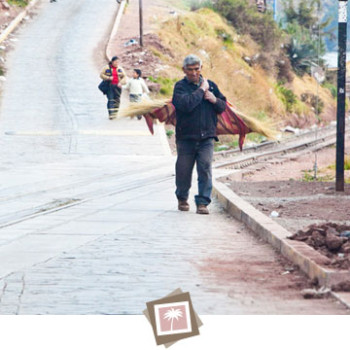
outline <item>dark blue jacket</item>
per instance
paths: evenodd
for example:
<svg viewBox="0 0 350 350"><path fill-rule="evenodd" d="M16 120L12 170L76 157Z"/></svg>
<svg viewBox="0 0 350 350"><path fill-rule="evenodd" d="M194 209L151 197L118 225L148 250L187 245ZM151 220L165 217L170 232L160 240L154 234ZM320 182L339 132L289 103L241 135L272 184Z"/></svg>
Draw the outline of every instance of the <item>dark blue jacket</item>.
<svg viewBox="0 0 350 350"><path fill-rule="evenodd" d="M209 89L217 98L217 102L213 104L204 99L204 91L196 85L185 78L175 84L172 102L176 110L176 139L189 139L200 140L213 137L217 140L216 132L217 118L217 114L221 114L226 108L226 98L219 90L216 84L208 79Z"/></svg>

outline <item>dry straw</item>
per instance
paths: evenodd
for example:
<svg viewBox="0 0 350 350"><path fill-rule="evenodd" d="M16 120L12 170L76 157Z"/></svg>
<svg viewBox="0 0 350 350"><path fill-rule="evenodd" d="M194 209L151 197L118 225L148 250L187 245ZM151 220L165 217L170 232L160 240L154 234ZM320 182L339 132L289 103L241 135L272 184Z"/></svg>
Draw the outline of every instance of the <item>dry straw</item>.
<svg viewBox="0 0 350 350"><path fill-rule="evenodd" d="M134 117L140 115L144 115L149 113L170 103L171 103L171 99L156 99L154 100L144 100L139 103L132 103L128 106L120 110L117 117ZM269 139L275 139L277 132L274 127L272 121L262 121L252 117L246 115L231 106L230 108L242 119L251 131L262 135Z"/></svg>

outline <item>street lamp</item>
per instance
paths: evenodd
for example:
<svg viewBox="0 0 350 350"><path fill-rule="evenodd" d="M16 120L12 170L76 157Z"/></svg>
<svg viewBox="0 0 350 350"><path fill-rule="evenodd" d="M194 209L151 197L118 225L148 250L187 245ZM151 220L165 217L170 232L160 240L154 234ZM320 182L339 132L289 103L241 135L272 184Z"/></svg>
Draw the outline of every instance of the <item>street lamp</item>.
<svg viewBox="0 0 350 350"><path fill-rule="evenodd" d="M345 109L346 87L346 52L347 30L347 0L339 0L338 5L338 70L337 93L337 130L336 153L336 191L344 191L344 150L345 128Z"/></svg>

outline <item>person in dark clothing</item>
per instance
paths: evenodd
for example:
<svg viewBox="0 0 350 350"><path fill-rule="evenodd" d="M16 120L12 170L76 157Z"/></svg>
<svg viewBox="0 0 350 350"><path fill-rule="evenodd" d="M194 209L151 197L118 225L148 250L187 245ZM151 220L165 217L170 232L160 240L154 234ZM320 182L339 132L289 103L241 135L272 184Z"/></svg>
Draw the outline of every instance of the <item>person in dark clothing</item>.
<svg viewBox="0 0 350 350"><path fill-rule="evenodd" d="M102 79L109 82L109 86L107 92L107 100L108 98L107 107L109 115L109 119L115 119L119 108L122 89L122 84L126 83L126 76L124 71L122 67L118 63L118 57L114 55L108 65L104 67L100 75Z"/></svg>
<svg viewBox="0 0 350 350"><path fill-rule="evenodd" d="M215 83L202 77L201 73L202 65L200 58L194 55L189 55L184 59L183 66L183 70L186 76L175 84L172 102L176 110L176 144L177 150L176 173L176 194L178 201L178 209L181 211L188 211L189 207L188 200L191 183L194 164L196 164L198 177L198 195L194 196L198 214L209 214L207 206L211 203L212 181L212 164L214 144L214 140L218 140L216 135L217 115L222 113L226 108L226 99Z"/></svg>

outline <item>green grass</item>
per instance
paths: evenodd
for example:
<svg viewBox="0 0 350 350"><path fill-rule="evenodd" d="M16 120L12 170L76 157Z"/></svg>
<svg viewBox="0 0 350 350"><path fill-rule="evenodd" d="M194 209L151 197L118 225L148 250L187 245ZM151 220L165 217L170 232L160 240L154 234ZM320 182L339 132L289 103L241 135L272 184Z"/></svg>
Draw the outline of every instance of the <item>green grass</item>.
<svg viewBox="0 0 350 350"><path fill-rule="evenodd" d="M323 87L329 89L329 90L334 98L338 97L337 96L337 87L335 85L328 82L326 82L322 84Z"/></svg>
<svg viewBox="0 0 350 350"><path fill-rule="evenodd" d="M166 130L166 134L169 139L171 138L174 133L174 131L172 130Z"/></svg>
<svg viewBox="0 0 350 350"><path fill-rule="evenodd" d="M30 0L8 0L8 3L12 5L15 5L21 7L26 7L28 5L29 1Z"/></svg>
<svg viewBox="0 0 350 350"><path fill-rule="evenodd" d="M350 170L350 156L345 156L344 161L344 170ZM334 164L333 164L329 166L328 165L328 169L330 169L335 170L336 166L335 162Z"/></svg>
<svg viewBox="0 0 350 350"><path fill-rule="evenodd" d="M172 96L173 92L173 89L175 84L178 80L179 79L174 79L163 77L156 77L158 78L153 77L149 77L148 79L153 82L160 84L160 92L159 90L160 95L167 97L168 97Z"/></svg>
<svg viewBox="0 0 350 350"><path fill-rule="evenodd" d="M314 170L304 170L303 173L302 181L305 182L311 182L315 181L320 182L330 182L334 181L334 176L330 175L328 175L320 176L319 174L315 180L314 174Z"/></svg>

